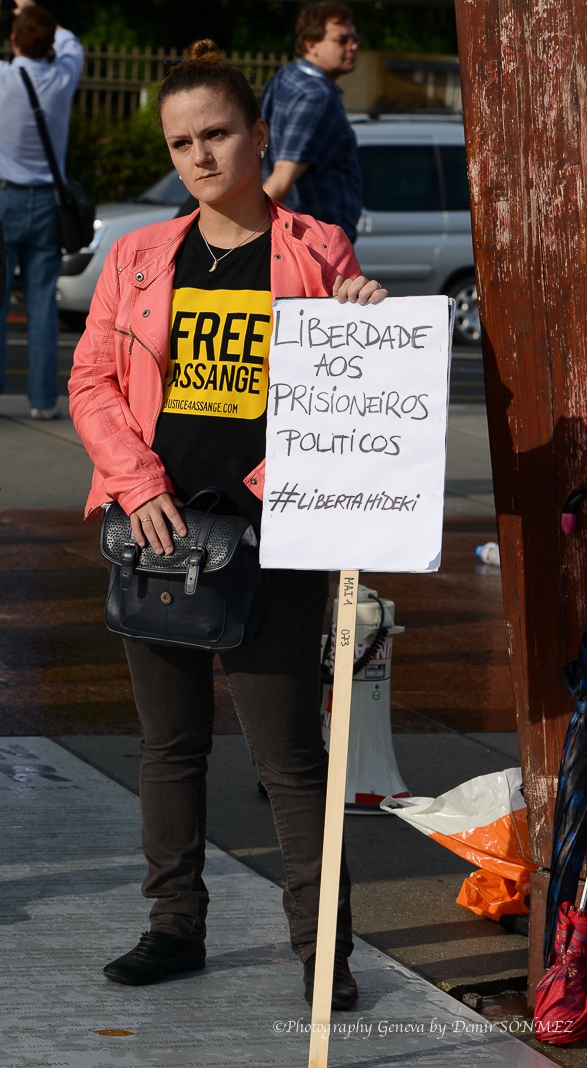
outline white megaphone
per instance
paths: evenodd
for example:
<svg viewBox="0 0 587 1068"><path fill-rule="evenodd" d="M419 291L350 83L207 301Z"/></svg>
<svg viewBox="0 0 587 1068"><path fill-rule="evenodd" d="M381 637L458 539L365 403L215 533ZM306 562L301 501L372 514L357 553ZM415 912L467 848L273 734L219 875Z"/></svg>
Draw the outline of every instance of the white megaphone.
<svg viewBox="0 0 587 1068"><path fill-rule="evenodd" d="M377 591L359 585L355 647L355 670L353 682L345 802L345 811L363 814L384 814L379 806L383 799L389 797L411 797L400 775L393 746L390 707L390 674L393 637L403 633L405 628L394 624L395 602L378 597ZM323 693L322 714L324 743L329 747L332 710L332 691L333 655L338 609L338 597L334 602L331 634L324 637L323 654Z"/></svg>

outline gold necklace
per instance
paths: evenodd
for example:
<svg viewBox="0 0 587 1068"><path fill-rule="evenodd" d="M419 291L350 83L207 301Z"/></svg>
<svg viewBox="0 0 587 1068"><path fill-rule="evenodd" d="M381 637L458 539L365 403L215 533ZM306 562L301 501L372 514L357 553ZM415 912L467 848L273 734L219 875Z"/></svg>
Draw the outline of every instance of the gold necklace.
<svg viewBox="0 0 587 1068"><path fill-rule="evenodd" d="M215 271L219 262L228 256L231 252L240 247L247 241L251 239L261 228L269 218L270 213L269 211L265 217L256 229L238 244L219 257L215 256L201 228L200 222L198 225L200 233L209 252L213 259L213 263L208 273L211 273Z"/></svg>

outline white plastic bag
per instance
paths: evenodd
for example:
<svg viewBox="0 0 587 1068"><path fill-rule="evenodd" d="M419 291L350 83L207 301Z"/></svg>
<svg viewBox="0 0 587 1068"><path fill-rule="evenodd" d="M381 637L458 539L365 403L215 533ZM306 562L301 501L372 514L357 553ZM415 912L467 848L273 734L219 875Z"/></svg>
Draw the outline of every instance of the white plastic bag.
<svg viewBox="0 0 587 1068"><path fill-rule="evenodd" d="M528 914L524 899L529 892L530 873L538 869L531 856L527 822L527 809L522 793L521 768L510 768L500 772L476 777L435 798L415 797L398 799L390 797L381 802L381 808L397 816L452 851L475 864L480 869L464 881L456 902L480 915L497 920L504 914Z"/></svg>

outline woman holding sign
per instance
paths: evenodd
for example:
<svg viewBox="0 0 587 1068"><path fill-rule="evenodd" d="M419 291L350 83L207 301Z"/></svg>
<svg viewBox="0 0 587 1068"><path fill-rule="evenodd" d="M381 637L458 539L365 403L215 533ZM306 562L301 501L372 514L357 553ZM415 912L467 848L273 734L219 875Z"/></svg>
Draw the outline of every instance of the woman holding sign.
<svg viewBox="0 0 587 1068"><path fill-rule="evenodd" d="M158 93L159 114L174 166L200 205L200 212L124 235L111 250L93 300L85 332L77 348L70 385L72 418L96 467L85 519L95 518L104 504L116 500L130 518L137 546L150 545L158 555L173 554L171 527L183 538L187 530L177 506L208 486L220 487L227 512L248 518L259 535L261 503L244 481L264 457L272 299L279 296L336 296L339 301L377 302L387 293L362 276L348 239L340 229L294 213L271 201L262 191L261 168L269 134L244 74L223 59L211 40L192 44L189 59L173 68ZM319 720L320 644L327 589L326 573L272 571L261 625L254 639L221 656L242 728L271 802L287 875L284 901L294 949L303 962L307 999L312 998L327 763ZM168 645L125 642L143 734L140 789L147 873L142 891L152 900L151 929L132 950L105 967L105 975L117 982L140 986L175 971L203 968L207 892L203 879L205 828L205 777L213 724L212 651ZM346 961L352 950L349 875L342 861L333 1008L351 1009L358 993Z"/></svg>

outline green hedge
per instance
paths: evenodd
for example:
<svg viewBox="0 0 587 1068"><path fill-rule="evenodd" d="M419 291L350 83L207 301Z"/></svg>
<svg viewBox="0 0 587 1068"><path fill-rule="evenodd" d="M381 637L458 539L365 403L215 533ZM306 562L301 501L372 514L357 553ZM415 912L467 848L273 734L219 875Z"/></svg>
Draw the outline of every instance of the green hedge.
<svg viewBox="0 0 587 1068"><path fill-rule="evenodd" d="M137 110L133 117L111 124L102 117L91 119L73 113L72 117L67 164L68 177L81 181L94 203L132 200L171 169L169 153L151 106Z"/></svg>

